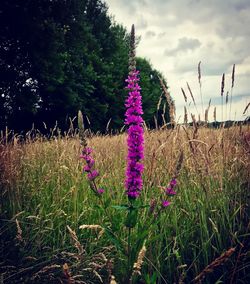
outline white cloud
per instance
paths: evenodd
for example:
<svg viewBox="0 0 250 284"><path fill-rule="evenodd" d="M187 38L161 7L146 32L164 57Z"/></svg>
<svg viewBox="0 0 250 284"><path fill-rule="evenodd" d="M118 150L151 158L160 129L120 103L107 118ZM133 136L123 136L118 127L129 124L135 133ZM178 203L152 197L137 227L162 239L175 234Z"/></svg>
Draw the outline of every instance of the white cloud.
<svg viewBox="0 0 250 284"><path fill-rule="evenodd" d="M116 21L126 26L129 31L132 24L135 24L137 36L141 36L141 41L137 49L137 55L149 59L153 66L164 74L170 87L171 94L176 103L177 109L177 115L183 115L184 100L181 91L181 87L186 87L186 80L190 83L197 100L197 104L200 105L199 86L197 78L197 62L202 61L202 89L205 105L212 98L212 104L217 105L217 114L220 119L221 108L218 103L220 99L221 74L226 73L226 82L225 91L230 90L230 85L232 66L236 63L236 71L235 86L233 92L233 99L232 112L237 111L236 119L245 119L242 115L246 102L250 100L249 82L250 76L250 35L249 31L250 21L250 0L175 0L170 1L164 0L139 0L135 1L123 0L106 0L111 14L115 15Z"/></svg>
<svg viewBox="0 0 250 284"><path fill-rule="evenodd" d="M167 49L164 51L164 55L170 56L174 56L178 54L179 53L183 52L192 51L201 46L201 42L198 39L194 38L190 38L184 37L178 39L178 45L173 49Z"/></svg>

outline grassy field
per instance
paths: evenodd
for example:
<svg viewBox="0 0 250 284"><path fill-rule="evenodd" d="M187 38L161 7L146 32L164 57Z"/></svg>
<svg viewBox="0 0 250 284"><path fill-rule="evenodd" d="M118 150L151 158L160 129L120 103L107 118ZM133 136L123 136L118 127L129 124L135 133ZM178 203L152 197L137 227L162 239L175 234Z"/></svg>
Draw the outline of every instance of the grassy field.
<svg viewBox="0 0 250 284"><path fill-rule="evenodd" d="M124 186L124 179L126 163L126 135L89 135L88 143L94 150L95 166L101 174L96 181L105 191L101 197L96 196L90 189L86 176L82 172L83 162L79 158L81 146L77 135L65 137L52 137L49 141L39 136L20 144L18 136L7 144L0 145L1 208L0 235L1 240L0 253L0 283L114 283L202 283L250 283L250 244L249 147L250 141L249 126L235 126L227 129L191 128L178 127L170 130L145 131L144 187L138 202L145 207L140 209L135 227L128 231L124 224L127 214L125 210L119 210L114 207L127 203ZM163 209L160 202L164 195L163 190L174 175L181 152L184 157L177 181L177 194L171 198L171 205ZM129 250L128 239L131 245Z"/></svg>

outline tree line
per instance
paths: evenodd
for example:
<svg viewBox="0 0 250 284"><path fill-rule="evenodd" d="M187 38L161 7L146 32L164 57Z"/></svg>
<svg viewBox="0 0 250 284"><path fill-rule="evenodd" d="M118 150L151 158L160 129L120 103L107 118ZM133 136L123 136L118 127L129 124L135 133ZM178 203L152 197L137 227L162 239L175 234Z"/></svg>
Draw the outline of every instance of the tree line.
<svg viewBox="0 0 250 284"><path fill-rule="evenodd" d="M93 130L104 131L107 123L110 119L110 128L117 129L123 127L124 113L124 103L127 93L124 88L128 70L129 32L121 25L116 23L108 14L108 8L105 2L101 0L1 0L0 15L0 129L9 128L19 132L30 129L33 123L37 129L43 129L44 124L49 128L54 126L57 121L60 128L67 129L69 125L69 118L73 118L80 109L84 115L85 124ZM144 119L147 125L153 127L156 118L161 125L163 115L165 120L169 122L169 111L165 101L161 100L157 111L157 105L162 94L158 77L163 75L153 68L149 61L144 58L137 57L137 68L140 72L144 113Z"/></svg>

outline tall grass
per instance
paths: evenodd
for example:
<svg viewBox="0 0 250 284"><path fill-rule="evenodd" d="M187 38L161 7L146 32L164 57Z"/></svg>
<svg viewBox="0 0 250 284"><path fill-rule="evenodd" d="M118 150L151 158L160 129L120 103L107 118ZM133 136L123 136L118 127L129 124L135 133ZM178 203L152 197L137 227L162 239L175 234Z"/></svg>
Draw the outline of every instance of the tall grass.
<svg viewBox="0 0 250 284"><path fill-rule="evenodd" d="M40 136L23 144L16 138L9 144L0 146L1 188L1 254L2 272L6 283L20 283L20 278L33 279L34 283L47 283L48 274L54 280L58 278L77 283L108 283L111 278L118 283L124 283L122 277L125 269L122 257L116 249L116 239L111 237L113 233L125 242L124 214L111 206L126 203L124 184L126 148L126 134L113 136L105 135L94 135L89 138L89 145L93 148L97 167L101 173L98 182L105 190L102 210L98 198L90 191L88 183L83 175L79 158L81 147L77 134L74 135L47 140ZM231 283L248 283L249 255L246 254L250 232L249 219L249 128L235 126L229 129L189 128L178 126L174 129L153 131L145 130L145 157L144 186L141 198L143 204L149 204L156 200L160 200L163 190L173 175L179 155L183 151L185 159L178 180L177 194L170 207L158 217L155 228L146 239L146 251L136 283L189 283L202 281L198 276L202 273L203 283ZM150 217L146 209L140 213L140 217L131 239L132 243L141 238L142 224ZM213 262L218 258L232 248L233 252L225 261ZM79 227L83 225L98 225L105 229L104 234L99 235L100 231L87 226ZM31 269L20 273L20 266ZM103 209L108 210L109 219L104 213ZM79 253L79 243L84 249Z"/></svg>

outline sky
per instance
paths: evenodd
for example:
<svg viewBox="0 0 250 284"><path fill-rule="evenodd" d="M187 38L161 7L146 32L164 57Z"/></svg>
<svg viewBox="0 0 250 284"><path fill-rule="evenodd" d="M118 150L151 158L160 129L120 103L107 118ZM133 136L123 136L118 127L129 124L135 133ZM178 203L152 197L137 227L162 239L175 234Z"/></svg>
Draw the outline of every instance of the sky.
<svg viewBox="0 0 250 284"><path fill-rule="evenodd" d="M188 98L187 106L190 112L196 115L200 114L203 118L202 103L205 111L211 98L211 106L209 112L209 120L213 122L213 111L216 106L216 117L218 121L230 119L244 120L250 114L249 110L243 115L244 110L250 99L250 0L140 0L106 0L109 10L109 14L114 17L115 22L122 24L130 31L131 25L135 25L136 36L141 38L137 50L137 56L144 57L150 61L154 68L161 72L167 80L171 96L175 100L176 108L176 120L183 123L185 101L180 88L183 88ZM222 109L221 96L221 82L223 73L225 73L224 104ZM197 111L192 103L187 87L188 81L196 101ZM235 74L234 87L232 91L232 102L230 115L230 107L233 63L235 66ZM198 64L201 60L201 94L198 79ZM225 104L227 90L229 94L229 103Z"/></svg>

